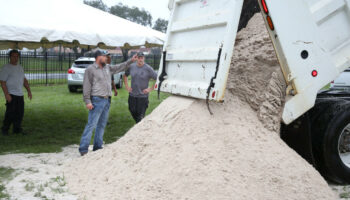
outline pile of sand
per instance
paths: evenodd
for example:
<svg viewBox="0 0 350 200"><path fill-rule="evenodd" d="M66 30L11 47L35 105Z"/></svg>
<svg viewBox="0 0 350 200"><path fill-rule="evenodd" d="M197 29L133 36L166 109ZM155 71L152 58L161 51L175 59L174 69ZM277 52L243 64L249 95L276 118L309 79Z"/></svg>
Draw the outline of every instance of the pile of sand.
<svg viewBox="0 0 350 200"><path fill-rule="evenodd" d="M172 96L167 99L140 123L132 128L124 137L100 151L95 152L78 159L66 166L65 175L71 191L83 199L184 199L261 199L278 200L283 199L308 200L312 199L323 200L335 199L334 195L318 172L284 143L279 137L278 132L280 117L280 111L283 104L284 87L273 50L260 14L257 14L238 35L236 49L224 104L210 103L214 115L209 114L204 101Z"/></svg>

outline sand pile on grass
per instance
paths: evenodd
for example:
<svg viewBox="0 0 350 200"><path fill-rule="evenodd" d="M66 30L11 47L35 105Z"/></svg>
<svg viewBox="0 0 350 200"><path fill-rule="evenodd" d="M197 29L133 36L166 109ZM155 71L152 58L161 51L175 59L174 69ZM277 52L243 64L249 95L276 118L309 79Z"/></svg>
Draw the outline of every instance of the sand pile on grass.
<svg viewBox="0 0 350 200"><path fill-rule="evenodd" d="M65 175L71 191L83 199L175 199L245 199L261 199L278 200L282 199L309 200L326 200L335 199L334 195L318 172L285 144L281 140L277 134L281 108L283 104L284 88L277 62L260 14L252 18L247 27L239 33L225 100L222 104L210 103L214 115L209 114L204 101L172 96L167 99L140 123L132 128L124 137L100 151L91 153L67 165Z"/></svg>

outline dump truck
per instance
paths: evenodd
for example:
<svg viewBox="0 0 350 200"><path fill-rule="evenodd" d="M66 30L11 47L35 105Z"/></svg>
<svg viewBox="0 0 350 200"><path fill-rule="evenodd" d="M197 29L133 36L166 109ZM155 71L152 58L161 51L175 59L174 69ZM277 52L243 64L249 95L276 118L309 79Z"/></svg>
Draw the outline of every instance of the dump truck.
<svg viewBox="0 0 350 200"><path fill-rule="evenodd" d="M159 91L195 98L219 102L223 101L236 36L238 29L243 27L255 12L261 12L276 53L287 86L286 91L286 100L283 110L281 128L281 138L292 148L317 169L327 179L336 183L350 183L350 93L345 91L327 90L322 89L339 75L343 71L350 67L350 0L344 0L238 0L169 0L171 15L166 36L157 82L155 87ZM198 75L205 69L205 76Z"/></svg>

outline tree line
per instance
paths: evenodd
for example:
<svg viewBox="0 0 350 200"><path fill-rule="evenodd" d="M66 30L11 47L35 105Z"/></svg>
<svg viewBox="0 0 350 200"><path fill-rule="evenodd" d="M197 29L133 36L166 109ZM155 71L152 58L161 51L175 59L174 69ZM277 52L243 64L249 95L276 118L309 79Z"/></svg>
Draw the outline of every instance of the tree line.
<svg viewBox="0 0 350 200"><path fill-rule="evenodd" d="M140 9L137 7L130 7L121 3L118 4L113 6L109 7L101 0L84 0L84 3L88 5L101 10L117 16L128 20L142 25L151 27L154 29L165 33L167 29L168 21L164 19L158 18L153 25L152 20L152 15L147 11L143 9L144 8Z"/></svg>

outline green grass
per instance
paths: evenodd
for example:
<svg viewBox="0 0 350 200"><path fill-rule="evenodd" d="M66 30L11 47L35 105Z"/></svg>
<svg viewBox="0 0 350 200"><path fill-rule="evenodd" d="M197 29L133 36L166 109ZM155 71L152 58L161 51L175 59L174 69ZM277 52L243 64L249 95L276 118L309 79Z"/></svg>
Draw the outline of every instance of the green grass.
<svg viewBox="0 0 350 200"><path fill-rule="evenodd" d="M328 84L322 88L324 90L328 90L330 87L330 83Z"/></svg>
<svg viewBox="0 0 350 200"><path fill-rule="evenodd" d="M9 197L10 197L8 193L5 192L6 188L3 184L0 183L0 199L9 199Z"/></svg>
<svg viewBox="0 0 350 200"><path fill-rule="evenodd" d="M350 198L350 193L346 192L339 194L339 197L342 198L347 198L345 199Z"/></svg>
<svg viewBox="0 0 350 200"><path fill-rule="evenodd" d="M80 138L88 118L88 112L82 100L82 93L69 93L66 85L46 86L38 86L32 87L33 100L31 102L25 97L25 113L23 123L23 128L27 135L14 135L10 129L10 136L4 136L0 133L0 154L12 152L15 153L29 153L60 152L62 147L73 144L79 144ZM118 90L119 95L116 97L112 97L112 100L109 117L109 122L105 130L104 141L107 143L112 143L122 136L135 124L129 112L127 100L129 95L124 88ZM155 91L150 94L150 102L147 115L164 99L169 95L161 94L161 100L158 100ZM5 109L5 100L1 91L0 100L0 121L3 121Z"/></svg>
<svg viewBox="0 0 350 200"><path fill-rule="evenodd" d="M48 79L47 81L47 85L54 85L61 84L65 84L67 83L67 79ZM37 79L33 80L28 80L30 85L33 86L38 86L42 85L40 86L46 85L46 80L44 79Z"/></svg>
<svg viewBox="0 0 350 200"><path fill-rule="evenodd" d="M9 194L6 193L6 188L4 184L4 181L7 181L12 179L14 174L15 170L11 168L6 168L0 167L0 199L8 199L10 198Z"/></svg>
<svg viewBox="0 0 350 200"><path fill-rule="evenodd" d="M0 167L0 181L7 180L13 179L12 178L12 176L15 171L14 169L10 168L6 168Z"/></svg>

